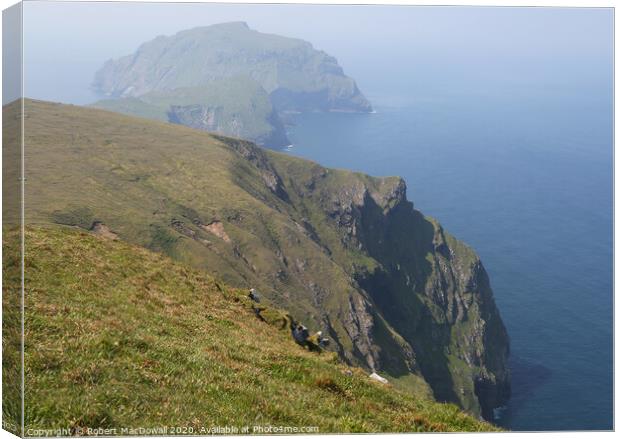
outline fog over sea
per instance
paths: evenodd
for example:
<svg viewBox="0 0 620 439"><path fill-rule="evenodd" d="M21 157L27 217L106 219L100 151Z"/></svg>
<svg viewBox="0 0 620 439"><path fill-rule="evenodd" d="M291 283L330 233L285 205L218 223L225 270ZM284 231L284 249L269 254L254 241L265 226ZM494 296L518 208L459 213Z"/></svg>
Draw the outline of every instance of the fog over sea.
<svg viewBox="0 0 620 439"><path fill-rule="evenodd" d="M490 276L497 303L511 338L513 395L506 409L498 411L500 425L515 430L612 429L613 422L612 313L613 47L613 13L610 9L484 8L428 8L294 6L259 5L69 4L61 6L32 2L25 6L25 90L28 97L85 105L97 99L88 89L95 71L107 59L131 53L142 41L199 25L242 20L256 30L306 39L335 57L372 103L376 114L316 113L293 116L288 131L293 145L286 153L314 160L326 166L358 170L374 175L401 175L407 182L409 199L426 214L437 218L448 231L477 250Z"/></svg>

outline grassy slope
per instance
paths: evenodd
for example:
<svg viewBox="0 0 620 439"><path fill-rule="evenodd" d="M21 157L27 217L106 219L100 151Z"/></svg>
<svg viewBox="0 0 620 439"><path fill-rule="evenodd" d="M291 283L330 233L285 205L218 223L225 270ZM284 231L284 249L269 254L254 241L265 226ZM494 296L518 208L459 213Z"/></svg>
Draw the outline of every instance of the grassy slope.
<svg viewBox="0 0 620 439"><path fill-rule="evenodd" d="M125 241L162 252L187 265L209 272L233 286L258 288L268 302L286 309L312 329L328 330L335 349L354 364L366 364L367 358L358 349L364 338L355 334L351 316L351 299L379 302L382 294L391 319L383 320L381 306L371 306L374 344L381 361L381 372L398 379L392 381L419 394L430 392L424 378L433 377L435 395L440 390L439 398L458 402L473 413L479 413L472 385L477 368L453 361L462 351L483 352L479 331L468 330L467 323L452 327L440 308L422 290L443 270L459 264L439 258L433 244L439 228L420 214L400 216L406 236L392 236L389 246L375 250L376 258L348 238L329 211L335 206L345 204L365 191L378 200L386 198L401 180L394 178L374 178L352 172L327 169L313 163L282 154L259 150L248 144L173 125L97 110L28 100L26 104L26 200L26 221L30 224L58 223L88 228L96 221L102 221ZM404 280L374 288L378 296L370 299L353 278L356 272L372 272L382 263L392 267L403 262L417 284L415 295ZM269 188L261 156L280 173L288 198L283 198ZM459 270L467 273L477 258L473 252L453 239L450 245L462 266ZM418 343L420 364L405 367L406 356L401 335ZM226 242L200 226L218 220L231 240ZM478 292L465 292L467 301L479 301ZM371 244L382 238L367 234ZM427 323L430 313L439 323ZM476 318L475 309L471 308L470 317Z"/></svg>
<svg viewBox="0 0 620 439"><path fill-rule="evenodd" d="M21 192L20 188L21 152L21 101L17 100L3 108L2 139L2 219L4 232L11 231L15 233L3 233L3 250L2 254L3 274L2 309L3 314L2 325L2 388L3 428L15 434L20 434L21 414L21 382L22 370L20 358L22 337L20 313L21 305L21 289L20 238L18 232L20 228Z"/></svg>
<svg viewBox="0 0 620 439"><path fill-rule="evenodd" d="M356 292L350 275L332 259L335 251L349 268L353 263L374 263L362 255L349 256L342 248L336 231L325 224L327 218L312 203L296 207L280 199L265 185L261 172L226 142L205 133L179 126L128 117L98 110L27 100L27 132L26 171L30 178L26 190L28 223L58 223L89 228L94 220L103 221L124 240L164 252L178 260L213 273L232 285L256 287L275 303L286 308L300 320L318 325L326 318L331 319L343 350L349 352L353 347L337 317L348 304L348 295ZM382 180L342 171L330 171L326 184L336 187L364 179L376 184ZM279 154L280 166L290 165L299 171L294 175L300 178L324 169L309 162ZM312 221L321 222L321 238L333 248L330 255L302 227L306 214ZM194 225L195 219L204 225L216 219L221 221L232 242L227 243ZM323 293L321 308L326 310L327 316L318 314L312 298L317 288ZM179 220L187 230L180 230L170 225Z"/></svg>
<svg viewBox="0 0 620 439"><path fill-rule="evenodd" d="M267 94L257 82L245 77L236 77L212 82L202 87L181 88L168 91L154 91L138 97L102 100L95 103L94 107L136 116L159 120L168 121L168 113L172 105L180 106L197 105L203 105L213 109L217 109L217 127L212 130L224 134L252 140L263 139L267 138L274 129L270 121L274 111Z"/></svg>
<svg viewBox="0 0 620 439"><path fill-rule="evenodd" d="M288 332L259 320L239 296L239 291L222 286L201 272L189 269L161 255L118 241L111 241L73 228L29 227L27 231L26 328L26 428L77 427L117 427L192 426L196 431L216 425L251 425L318 426L322 432L439 431L494 430L490 424L479 422L450 405L436 403L368 380L363 371L356 369L351 377L342 373L345 368L333 355L311 353L294 344Z"/></svg>

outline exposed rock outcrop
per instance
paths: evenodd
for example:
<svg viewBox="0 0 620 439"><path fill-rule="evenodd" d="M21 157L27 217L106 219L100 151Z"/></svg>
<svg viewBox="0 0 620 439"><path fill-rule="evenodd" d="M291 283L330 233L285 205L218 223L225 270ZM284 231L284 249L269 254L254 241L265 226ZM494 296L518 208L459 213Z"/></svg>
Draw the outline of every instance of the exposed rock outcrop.
<svg viewBox="0 0 620 439"><path fill-rule="evenodd" d="M118 235L111 230L108 226L98 221L97 221L92 224L91 230L93 233L101 237L112 240L118 240Z"/></svg>
<svg viewBox="0 0 620 439"><path fill-rule="evenodd" d="M231 243L231 240L229 236L225 231L222 222L216 220L206 225L202 225L202 228L207 231L221 239L227 243Z"/></svg>
<svg viewBox="0 0 620 439"><path fill-rule="evenodd" d="M456 402L488 419L492 419L492 409L504 403L510 395L510 381L507 363L508 351L508 337L494 302L487 275L481 262L473 251L447 234L437 222L420 214L406 199L406 187L402 179L384 180L375 190L360 187L359 183L339 190L339 202L332 202L328 207L329 215L334 217L342 231L344 244L354 249L359 249L377 261L378 265L371 271L357 270L355 276L361 287L372 299L376 308L386 320L413 348L423 376L431 386L437 399ZM375 367L374 362L368 361L368 367Z"/></svg>

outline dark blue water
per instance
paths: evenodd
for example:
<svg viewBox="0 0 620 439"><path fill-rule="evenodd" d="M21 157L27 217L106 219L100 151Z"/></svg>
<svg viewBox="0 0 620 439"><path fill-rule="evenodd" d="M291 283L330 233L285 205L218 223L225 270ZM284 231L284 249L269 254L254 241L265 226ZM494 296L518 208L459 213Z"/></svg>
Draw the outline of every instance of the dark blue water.
<svg viewBox="0 0 620 439"><path fill-rule="evenodd" d="M357 170L376 175L402 175L407 181L409 199L422 211L439 219L446 229L475 248L489 272L496 299L511 338L513 385L513 397L498 423L513 430L612 429L612 357L612 105L610 88L592 85L572 86L501 85L482 87L461 87L459 92L436 88L378 85L367 93L376 108L377 114L311 114L298 116L289 134L294 145L290 153L317 161L323 165Z"/></svg>

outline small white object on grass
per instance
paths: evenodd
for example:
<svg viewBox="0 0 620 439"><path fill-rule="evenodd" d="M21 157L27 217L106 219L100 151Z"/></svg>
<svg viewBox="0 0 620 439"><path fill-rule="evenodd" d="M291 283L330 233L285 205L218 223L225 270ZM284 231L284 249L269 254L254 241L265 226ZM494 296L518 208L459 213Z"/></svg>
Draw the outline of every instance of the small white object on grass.
<svg viewBox="0 0 620 439"><path fill-rule="evenodd" d="M388 384L389 381L386 378L382 377L375 372L374 372L368 376L370 377L369 378L376 381L380 382L384 384Z"/></svg>

